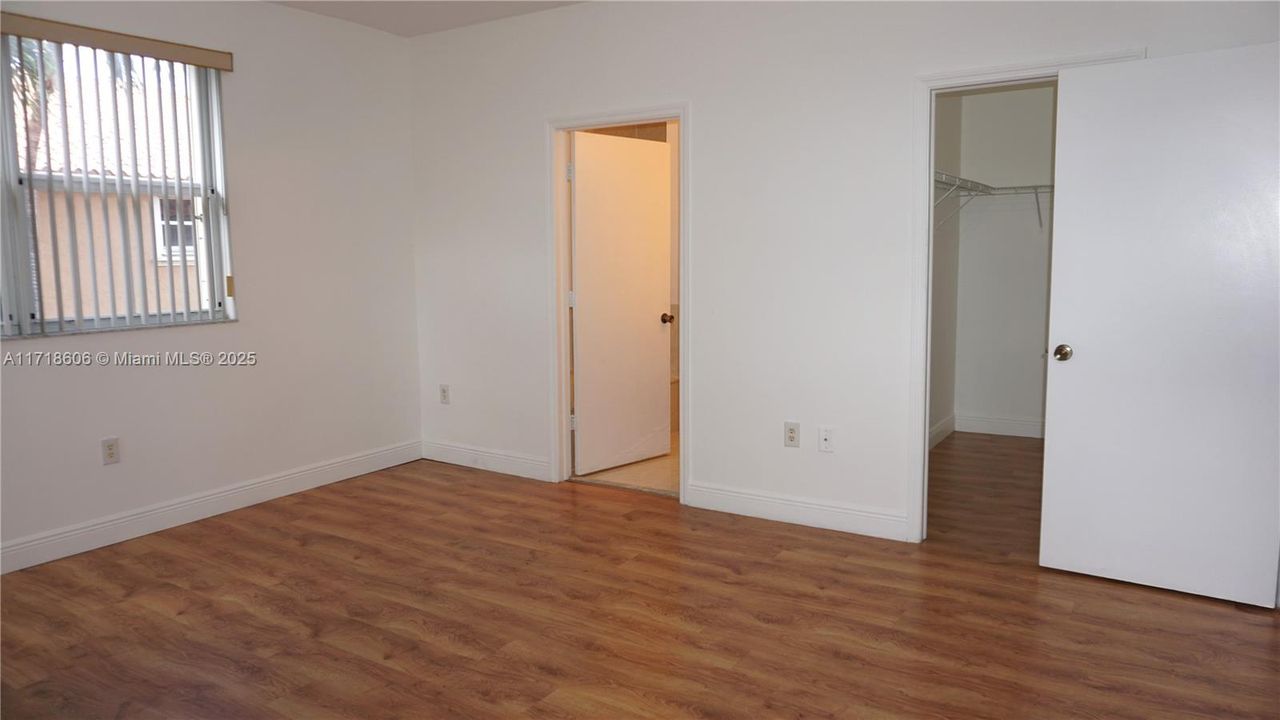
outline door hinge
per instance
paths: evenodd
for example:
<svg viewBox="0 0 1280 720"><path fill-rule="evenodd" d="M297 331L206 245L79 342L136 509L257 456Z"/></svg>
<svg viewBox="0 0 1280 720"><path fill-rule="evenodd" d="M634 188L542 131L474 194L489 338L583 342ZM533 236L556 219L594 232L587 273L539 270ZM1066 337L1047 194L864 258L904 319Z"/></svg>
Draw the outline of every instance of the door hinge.
<svg viewBox="0 0 1280 720"><path fill-rule="evenodd" d="M566 181L571 183L574 179L574 163L571 162L567 164L566 173Z"/></svg>
<svg viewBox="0 0 1280 720"><path fill-rule="evenodd" d="M567 299L568 307L571 308L576 308L576 295L574 290L568 291Z"/></svg>
<svg viewBox="0 0 1280 720"><path fill-rule="evenodd" d="M571 414L569 417L569 427L571 431L576 431L577 427L576 416Z"/></svg>

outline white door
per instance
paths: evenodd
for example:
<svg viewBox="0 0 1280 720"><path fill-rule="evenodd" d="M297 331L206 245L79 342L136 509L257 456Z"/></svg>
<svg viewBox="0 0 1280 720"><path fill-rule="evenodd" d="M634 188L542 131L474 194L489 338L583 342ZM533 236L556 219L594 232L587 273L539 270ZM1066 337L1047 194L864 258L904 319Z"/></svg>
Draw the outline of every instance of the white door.
<svg viewBox="0 0 1280 720"><path fill-rule="evenodd" d="M1041 565L1264 606L1275 606L1280 543L1280 297L1278 219L1280 208L1277 44L1070 70L1060 73L1049 347L1071 345L1069 360L1048 362Z"/></svg>
<svg viewBox="0 0 1280 720"><path fill-rule="evenodd" d="M662 318L670 309L671 216L670 205L670 151L666 143L576 131L573 135L572 225L574 306L572 312L573 342L574 472L580 475L670 453L670 334L672 326Z"/></svg>

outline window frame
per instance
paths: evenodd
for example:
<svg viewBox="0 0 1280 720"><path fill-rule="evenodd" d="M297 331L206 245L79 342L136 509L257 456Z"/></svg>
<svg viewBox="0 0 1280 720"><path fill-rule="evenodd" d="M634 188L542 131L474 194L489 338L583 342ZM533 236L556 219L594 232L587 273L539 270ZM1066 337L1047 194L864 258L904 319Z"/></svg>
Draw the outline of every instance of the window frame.
<svg viewBox="0 0 1280 720"><path fill-rule="evenodd" d="M201 209L197 209L195 197L181 200L159 197L152 197L152 222L155 258L156 262L163 265L171 264L178 265L195 265L203 247L203 240L196 219L203 219ZM165 204L172 203L191 204L190 220L182 220L182 212L178 212L178 217L174 218L165 217ZM190 243L180 242L178 246L168 244L166 231L169 226L179 228L179 239L183 228L190 228ZM174 253L175 247L182 247L182 258L175 262Z"/></svg>

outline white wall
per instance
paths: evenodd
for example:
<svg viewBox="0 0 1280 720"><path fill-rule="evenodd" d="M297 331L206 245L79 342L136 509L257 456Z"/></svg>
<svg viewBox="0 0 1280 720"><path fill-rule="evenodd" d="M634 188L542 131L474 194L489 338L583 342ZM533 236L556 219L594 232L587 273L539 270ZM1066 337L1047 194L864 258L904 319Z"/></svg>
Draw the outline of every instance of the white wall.
<svg viewBox="0 0 1280 720"><path fill-rule="evenodd" d="M417 273L424 438L438 453L462 447L476 463L493 462L546 478L553 443L548 120L688 102L689 221L689 294L681 310L690 332L690 366L681 377L691 399L684 439L692 468L686 503L908 539L906 513L920 447L911 404L913 208L924 188L913 185L913 127L914 78L921 73L1039 61L1054 57L1148 46L1151 56L1270 41L1278 34L1275 4L799 3L600 3L577 5L421 38L414 42ZM818 453L814 440L818 423L838 427L836 454ZM802 448L782 447L782 421L802 422ZM454 386L452 405L438 405L433 388L443 381Z"/></svg>
<svg viewBox="0 0 1280 720"><path fill-rule="evenodd" d="M413 457L425 446L470 449L458 457L546 477L552 442L552 340L548 119L689 102L690 294L680 311L691 328L691 425L684 429L693 472L686 503L901 538L920 439L910 421L912 209L920 191L911 180L914 79L918 74L1144 46L1155 56L1276 40L1275 4L580 4L409 41L270 3L8 3L6 10L234 51L237 70L225 80L228 164L240 323L6 342L3 350L255 350L261 363L253 369L4 368L0 465L5 568L35 562ZM814 441L818 423L836 426L837 453L819 454ZM100 466L99 439L120 436L123 462ZM802 422L802 449L784 449L780 437L784 419ZM435 386L452 384L453 405L436 404Z"/></svg>
<svg viewBox="0 0 1280 720"><path fill-rule="evenodd" d="M929 422L931 447L951 433L955 427L957 299L958 290L960 218L956 213L962 201L944 188L934 187L935 198L944 198L934 206L934 224L932 250L930 333ZM954 175L961 175L962 141L962 98L957 95L938 95L935 100L933 149L935 169Z"/></svg>
<svg viewBox="0 0 1280 720"><path fill-rule="evenodd" d="M384 33L268 3L5 3L6 10L234 52L236 70L224 78L227 163L239 323L4 342L3 351L256 351L258 367L190 369L124 368L4 368L3 372L3 537L6 569L145 532L307 486L419 457L420 445L414 286L408 215L408 106L404 96L407 44ZM119 435L122 461L106 468L99 463L99 440ZM229 486L241 486L239 492L209 495Z"/></svg>
<svg viewBox="0 0 1280 720"><path fill-rule="evenodd" d="M965 431L1032 436L1042 436L1048 296L1052 198L1040 198L1043 227L1038 219L1034 196L1008 196L973 199L959 215L959 256L955 359L955 428ZM1042 86L1025 89L981 92L962 96L961 175L995 186L1052 184L1056 89Z"/></svg>
<svg viewBox="0 0 1280 720"><path fill-rule="evenodd" d="M962 122L964 129L961 140L962 171L965 176L995 186L1051 184L1053 180L1054 131L1056 88L1054 84L1036 84L1015 89L997 88L962 94Z"/></svg>

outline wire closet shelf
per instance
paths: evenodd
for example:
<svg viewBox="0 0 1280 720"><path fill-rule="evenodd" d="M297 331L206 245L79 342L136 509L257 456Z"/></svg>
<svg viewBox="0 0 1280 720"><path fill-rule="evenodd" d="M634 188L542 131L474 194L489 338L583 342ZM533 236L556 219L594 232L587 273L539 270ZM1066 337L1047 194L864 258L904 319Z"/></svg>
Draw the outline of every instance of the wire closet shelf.
<svg viewBox="0 0 1280 720"><path fill-rule="evenodd" d="M940 171L934 171L934 188L945 188L945 192L934 200L933 206L936 207L950 196L965 199L947 215L935 224L935 228L940 227L957 214L971 201L977 197L1009 195L1032 195L1035 200L1038 222L1043 229L1043 217L1040 204L1040 194L1053 194L1053 185L1036 185L997 187Z"/></svg>

